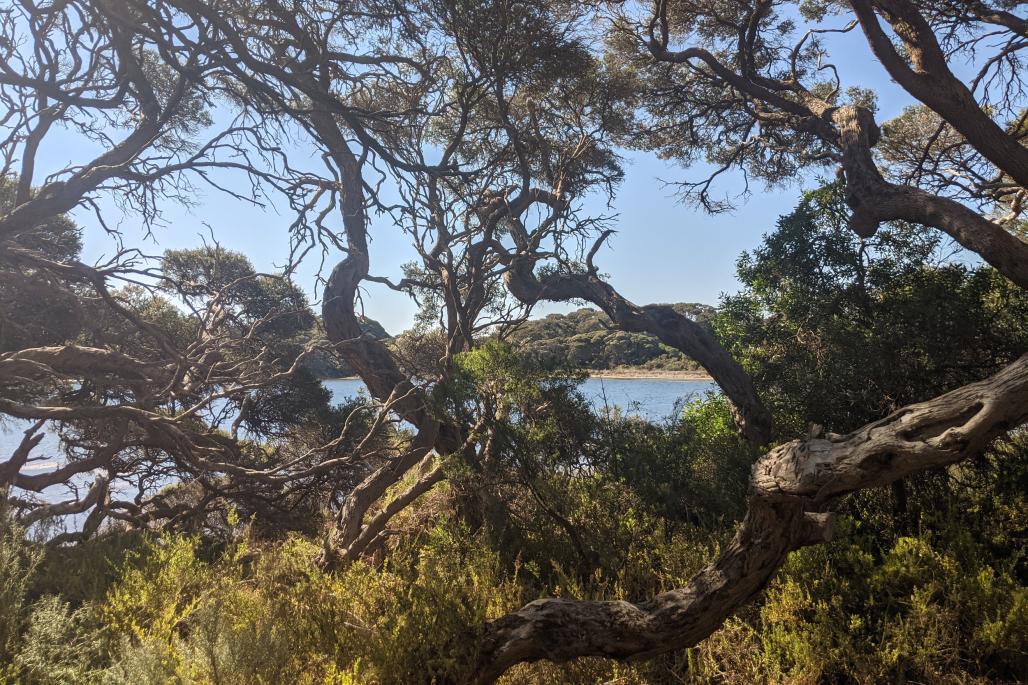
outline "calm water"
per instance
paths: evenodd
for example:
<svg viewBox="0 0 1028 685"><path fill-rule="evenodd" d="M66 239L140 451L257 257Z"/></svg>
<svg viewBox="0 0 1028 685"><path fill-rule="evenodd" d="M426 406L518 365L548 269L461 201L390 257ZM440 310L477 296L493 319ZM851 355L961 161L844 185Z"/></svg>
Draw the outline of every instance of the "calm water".
<svg viewBox="0 0 1028 685"><path fill-rule="evenodd" d="M609 379L589 378L580 386L584 394L599 412L607 408L619 407L622 411L654 421L658 421L674 413L678 403L699 397L716 387L709 381L697 381L628 379ZM29 423L8 421L0 426L0 461L6 461L18 445ZM39 447L34 450L34 456L46 456L44 460L34 463L31 468L41 471L55 468L61 461L57 437L49 433ZM364 392L364 383L354 379L338 379L324 381L336 403ZM47 499L58 501L68 496L64 488L50 488L43 494ZM88 475L83 480L92 481Z"/></svg>
<svg viewBox="0 0 1028 685"><path fill-rule="evenodd" d="M592 403L595 408L601 411L606 407L617 407L626 412L654 421L660 420L674 413L678 402L700 397L717 386L708 381L636 379L611 379L589 378L581 386L583 393ZM364 383L354 379L337 379L324 382L337 402L356 395L364 389Z"/></svg>
<svg viewBox="0 0 1028 685"><path fill-rule="evenodd" d="M686 402L701 397L717 388L711 381L648 379L611 379L589 378L581 386L582 391L592 402L595 408L602 410L606 407L619 407L624 411L654 421L660 420L674 413L679 402Z"/></svg>

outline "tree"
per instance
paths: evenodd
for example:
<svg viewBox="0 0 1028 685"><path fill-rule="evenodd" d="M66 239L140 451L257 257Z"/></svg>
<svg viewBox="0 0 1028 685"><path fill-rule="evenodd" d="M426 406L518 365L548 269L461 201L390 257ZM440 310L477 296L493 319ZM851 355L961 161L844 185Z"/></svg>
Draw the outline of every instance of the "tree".
<svg viewBox="0 0 1028 685"><path fill-rule="evenodd" d="M448 458L474 470L481 465L498 430L485 404L446 405L444 395L462 358L490 335L505 336L539 301L590 301L626 334L646 332L697 361L720 384L741 434L756 447L772 445L773 423L752 379L707 325L668 305L635 305L606 283L594 261L611 231L608 218L585 215L581 202L590 192L611 193L623 175L616 144L626 141L688 162L702 156L716 165L712 178L683 188L711 211L725 208L709 191L719 174L738 168L775 186L814 168L841 167L850 229L868 239L887 222L904 221L942 230L1020 288L1028 284L1028 247L1017 233L1028 176L1018 54L1024 47L1024 21L1000 5L902 0L701 2L658 2L638 17L636 4L610 3L614 22L602 22L608 55L596 54L595 3L494 0L360 0L350 3L165 0L72 0L60 3L23 2L0 20L0 95L12 113L2 175L17 177L14 199L0 218L3 259L43 271L70 297L88 297L115 324L93 344L22 347L0 356L0 379L6 387L47 389L38 403L0 399L0 412L35 422L15 454L0 466L4 482L36 490L100 467L107 471L85 495L53 507L26 503L27 518L91 511L90 531L109 513L138 525L206 512L240 496L282 497L327 480L332 523L321 559L325 569L345 567L383 542L390 519L445 477ZM773 446L755 463L745 519L725 552L687 585L639 604L540 600L487 625L474 676L486 683L521 661L597 655L638 659L697 643L761 590L793 549L829 538L832 502L844 495L964 459L1028 420L1028 355L985 377L903 407L844 434L819 434ZM68 211L99 208L99 198L115 199L153 223L165 201L189 201L196 180L250 203L284 198L293 245L283 273L270 280L224 252L168 255L159 267L123 250L108 264L91 266L15 246L21 236L38 234ZM369 422L325 416L331 440L279 449L282 412L256 424L252 440L239 430L262 397L296 378L306 353L282 343L312 318L285 277L311 251L336 261L321 289L321 314L329 347L362 377L376 403ZM407 364L363 327L362 284L383 283L419 300L442 334L440 362ZM825 36L859 27L891 76L924 106L889 128L875 122L872 93L843 90L827 60ZM376 212L395 222L419 256L396 284L373 273L369 222ZM94 142L100 154L51 174L36 173L39 146L59 122ZM40 476L22 472L47 420L74 428L66 465ZM191 479L200 491L183 512L162 501L153 485L167 477ZM982 69L969 89L951 72L950 61L971 53ZM126 472L136 479L137 501L113 501L107 482ZM936 117L940 134L918 141L910 120ZM467 491L460 509L471 526L480 518L474 492ZM411 436L381 440L400 419L414 427ZM245 192L221 182L232 171L243 176ZM220 411L224 400L239 407L235 419ZM411 485L383 501L405 477ZM319 153L295 152L296 140Z"/></svg>
<svg viewBox="0 0 1028 685"><path fill-rule="evenodd" d="M1026 294L989 267L967 263L947 248L942 235L911 224L890 224L865 240L846 230L846 214L841 185L836 183L806 194L797 209L782 218L757 250L741 255L737 270L744 291L724 299L714 325L721 338L754 375L756 383L775 416L781 439L801 436L813 422L836 434L848 431L910 403L936 395L993 372L1013 360L1028 346L1024 324L1028 319Z"/></svg>
<svg viewBox="0 0 1028 685"><path fill-rule="evenodd" d="M85 318L78 306L78 298L60 287L53 274L32 264L10 260L5 262L0 281L0 349L6 353L28 347L54 345L76 336L83 330ZM31 250L51 260L76 260L82 248L78 228L64 217L58 217L41 226L37 232L20 236L8 247L15 255L18 250ZM13 203L17 184L8 178L0 181L0 208L9 209ZM25 399L33 394L28 390L20 399Z"/></svg>

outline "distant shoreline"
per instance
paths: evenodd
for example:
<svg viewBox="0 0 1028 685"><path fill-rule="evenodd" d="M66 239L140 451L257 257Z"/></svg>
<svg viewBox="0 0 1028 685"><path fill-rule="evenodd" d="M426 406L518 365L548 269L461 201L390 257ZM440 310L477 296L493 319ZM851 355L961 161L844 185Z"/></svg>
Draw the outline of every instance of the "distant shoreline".
<svg viewBox="0 0 1028 685"><path fill-rule="evenodd" d="M622 368L624 369L585 370L590 378L614 380L656 380L679 381L710 381L714 380L703 371L646 369ZM360 381L360 376L346 376L320 379L324 381Z"/></svg>
<svg viewBox="0 0 1028 685"><path fill-rule="evenodd" d="M589 372L589 378L619 380L657 380L680 381L712 381L711 377L703 371L646 369L639 369L628 368L624 369L597 370Z"/></svg>

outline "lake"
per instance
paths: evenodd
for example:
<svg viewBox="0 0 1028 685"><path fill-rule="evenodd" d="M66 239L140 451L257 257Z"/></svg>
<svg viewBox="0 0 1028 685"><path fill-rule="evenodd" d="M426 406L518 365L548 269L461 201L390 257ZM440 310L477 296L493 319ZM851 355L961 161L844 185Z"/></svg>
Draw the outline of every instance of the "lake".
<svg viewBox="0 0 1028 685"><path fill-rule="evenodd" d="M623 411L657 422L675 412L676 403L700 397L717 387L710 381L655 379L588 378L581 386L582 391L596 409L601 411L606 407L620 407ZM334 401L341 402L346 398L355 396L364 389L364 385L359 379L333 379L325 381L325 386L331 391Z"/></svg>
<svg viewBox="0 0 1028 685"><path fill-rule="evenodd" d="M619 407L622 411L654 421L659 421L674 413L677 403L699 397L717 387L709 381L656 379L588 378L581 386L583 393L598 411L603 411L605 407ZM6 421L0 428L0 461L8 460L22 438L22 432L31 424L27 422ZM324 381L336 403L355 396L364 391L364 384L358 379L333 379ZM46 455L47 459L34 464L35 470L48 470L56 467L60 459L58 439L53 434L49 434L34 452L34 456ZM63 488L49 488L43 495L48 499L63 499L66 495Z"/></svg>

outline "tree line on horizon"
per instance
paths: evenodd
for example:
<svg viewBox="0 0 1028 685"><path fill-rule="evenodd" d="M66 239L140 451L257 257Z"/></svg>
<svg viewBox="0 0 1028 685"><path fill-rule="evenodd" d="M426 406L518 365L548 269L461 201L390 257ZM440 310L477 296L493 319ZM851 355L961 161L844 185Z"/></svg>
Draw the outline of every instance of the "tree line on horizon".
<svg viewBox="0 0 1028 685"><path fill-rule="evenodd" d="M1028 398L1027 124L1022 65L1028 22L1009 0L714 0L641 2L540 0L309 1L24 0L0 13L0 415L19 432L12 453L0 457L0 680L5 682L734 683L1018 682L1028 668L1028 576L1024 552ZM742 289L711 308L629 301L610 284L599 263L614 226L587 198L615 201L629 148L682 164L681 199L714 214L790 185L807 191L736 266ZM268 273L211 240L154 257L124 246L129 231L160 235L169 206L204 207L202 190L276 212L290 247ZM703 368L720 389L658 422L594 411L580 390L583 366L638 358L639 351ZM913 103L887 122L879 118L879 93L847 85L830 52L842 40L858 40ZM369 283L400 291L419 307L414 329L388 340L374 323ZM368 392L336 406L311 365L354 371ZM371 219L407 240L417 257L392 280ZM596 307L594 311L532 321L533 308L554 301ZM105 257L87 264L77 222L95 222ZM322 264L313 299L291 280L305 259ZM723 198L723 175L746 181L743 197Z"/></svg>
<svg viewBox="0 0 1028 685"><path fill-rule="evenodd" d="M634 369L678 371L700 371L699 365L674 348L664 344L653 334L620 332L601 310L585 307L564 314L552 313L542 317L528 319L510 332L508 342L524 353L538 358L542 364L585 370L603 370ZM433 331L415 328L390 336L378 321L366 317L361 321L364 333L390 344L398 354L410 353L414 340L432 335ZM330 353L316 352L305 360L304 367L317 378L328 379L356 376L355 371ZM671 306L682 313L708 321L714 311L713 307L696 303L678 303ZM310 330L310 336L315 339L323 335L323 325L315 324Z"/></svg>

